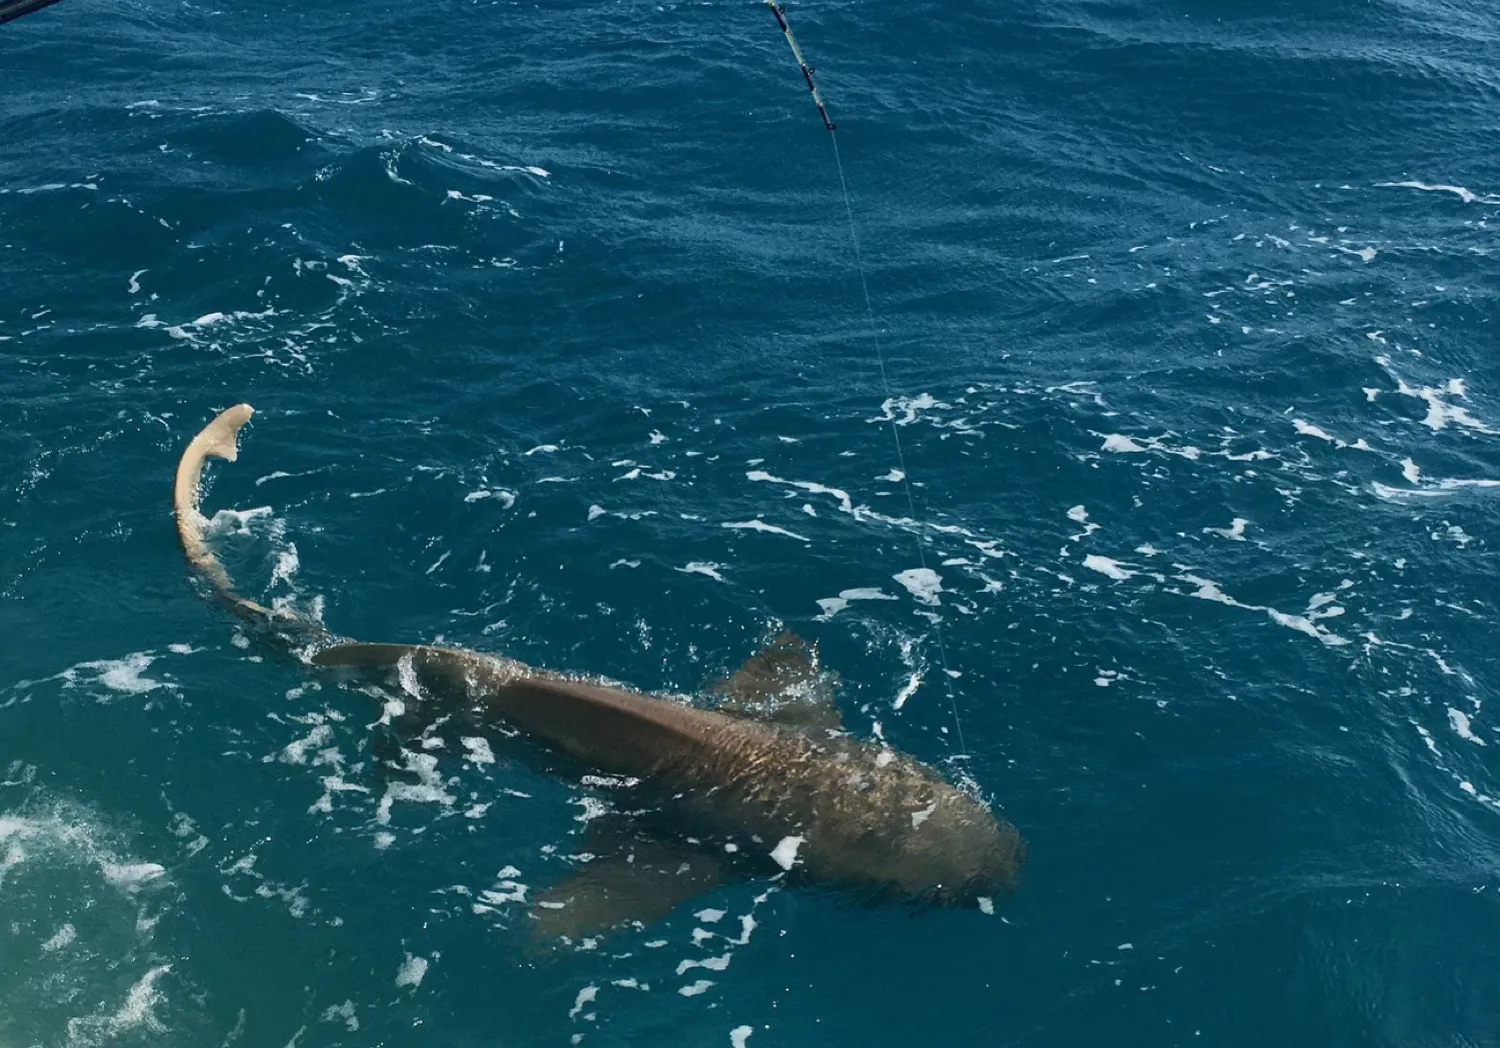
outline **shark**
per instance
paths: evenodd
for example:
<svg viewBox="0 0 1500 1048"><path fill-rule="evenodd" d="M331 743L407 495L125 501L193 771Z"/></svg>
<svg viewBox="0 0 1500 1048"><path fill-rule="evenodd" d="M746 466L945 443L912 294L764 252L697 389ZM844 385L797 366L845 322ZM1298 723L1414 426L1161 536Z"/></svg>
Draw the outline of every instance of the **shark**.
<svg viewBox="0 0 1500 1048"><path fill-rule="evenodd" d="M728 879L766 876L793 886L818 884L874 901L898 900L917 906L992 906L995 896L1012 894L1027 849L1018 831L974 794L951 783L936 769L875 739L865 739L845 730L815 646L789 632L775 638L735 672L698 697L650 693L598 676L549 670L495 654L448 645L361 642L343 638L284 609L267 607L239 593L207 540L200 506L202 473L208 459L236 460L238 433L254 412L244 403L223 411L190 442L178 465L173 501L179 539L192 571L208 581L216 598L242 618L299 639L303 659L318 671L385 678L429 709L503 727L544 751L569 774L589 774L629 786L615 816L590 822L589 861L536 897L530 915L536 936L576 939L628 923L649 923Z"/></svg>

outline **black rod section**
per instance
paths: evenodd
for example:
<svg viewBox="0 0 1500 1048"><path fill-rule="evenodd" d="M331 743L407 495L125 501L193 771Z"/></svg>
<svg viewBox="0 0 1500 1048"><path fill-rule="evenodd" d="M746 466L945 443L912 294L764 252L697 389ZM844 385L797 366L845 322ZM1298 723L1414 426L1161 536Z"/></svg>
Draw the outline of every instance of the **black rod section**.
<svg viewBox="0 0 1500 1048"><path fill-rule="evenodd" d="M14 20L41 9L57 2L57 0L0 0L0 24Z"/></svg>

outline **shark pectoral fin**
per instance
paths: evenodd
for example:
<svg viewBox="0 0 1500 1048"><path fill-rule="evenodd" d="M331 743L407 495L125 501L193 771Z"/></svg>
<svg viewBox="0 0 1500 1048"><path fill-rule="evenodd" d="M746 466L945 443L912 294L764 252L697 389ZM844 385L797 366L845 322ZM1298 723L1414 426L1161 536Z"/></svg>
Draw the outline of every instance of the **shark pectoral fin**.
<svg viewBox="0 0 1500 1048"><path fill-rule="evenodd" d="M832 696L836 676L821 669L818 664L816 647L794 633L784 632L754 655L737 671L712 687L710 692L723 698L718 710L726 714L774 722L802 729L842 730L841 716Z"/></svg>
<svg viewBox="0 0 1500 1048"><path fill-rule="evenodd" d="M702 850L683 843L642 838L618 854L596 858L579 866L573 874L538 895L532 913L532 937L549 940L564 937L575 940L600 934L635 920L648 925L664 918L684 902L715 888L726 876L720 860Z"/></svg>

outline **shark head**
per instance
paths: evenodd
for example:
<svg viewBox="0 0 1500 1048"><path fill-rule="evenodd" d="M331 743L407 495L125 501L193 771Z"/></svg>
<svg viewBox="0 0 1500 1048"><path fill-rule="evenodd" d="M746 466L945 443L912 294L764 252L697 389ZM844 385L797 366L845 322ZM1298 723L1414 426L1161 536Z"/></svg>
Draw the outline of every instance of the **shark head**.
<svg viewBox="0 0 1500 1048"><path fill-rule="evenodd" d="M1020 868L1025 860L1025 843L1012 825L996 817L968 794L953 789L950 795L940 795L930 816L912 831L904 845L923 874L912 883L910 894L931 905L959 907L975 905L979 899L1013 895Z"/></svg>
<svg viewBox="0 0 1500 1048"><path fill-rule="evenodd" d="M910 805L885 827L885 839L880 846L886 861L873 867L897 894L922 904L948 907L974 906L978 899L1012 894L1026 848L1017 831L1007 822L997 818L975 798L933 777L925 781L929 799L920 808Z"/></svg>
<svg viewBox="0 0 1500 1048"><path fill-rule="evenodd" d="M829 764L839 770L823 777L811 803L812 816L802 824L804 873L812 879L843 883L882 898L939 906L973 906L977 899L1011 894L1026 851L1019 833L968 792L956 788L930 767L883 747L845 743L842 753Z"/></svg>

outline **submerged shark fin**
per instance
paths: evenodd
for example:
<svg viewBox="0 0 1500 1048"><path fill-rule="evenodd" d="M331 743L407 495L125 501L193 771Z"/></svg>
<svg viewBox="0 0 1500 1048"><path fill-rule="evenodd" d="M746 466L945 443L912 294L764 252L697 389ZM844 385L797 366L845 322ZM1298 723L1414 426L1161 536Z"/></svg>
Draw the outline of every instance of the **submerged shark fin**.
<svg viewBox="0 0 1500 1048"><path fill-rule="evenodd" d="M426 650L421 645L371 643L343 643L321 650L312 656L311 660L314 665L330 667L369 668L394 667L402 658Z"/></svg>
<svg viewBox="0 0 1500 1048"><path fill-rule="evenodd" d="M794 633L784 632L754 655L737 671L714 686L711 692L722 698L717 711L730 715L763 720L801 729L842 730L841 714L833 700L833 685L837 678L819 667L816 647Z"/></svg>
<svg viewBox="0 0 1500 1048"><path fill-rule="evenodd" d="M725 879L726 872L720 860L705 851L682 842L664 840L638 833L619 844L619 851L581 863L571 875L537 895L532 913L532 938L537 941L578 940L635 922L649 925L664 918L683 903L716 887Z"/></svg>

